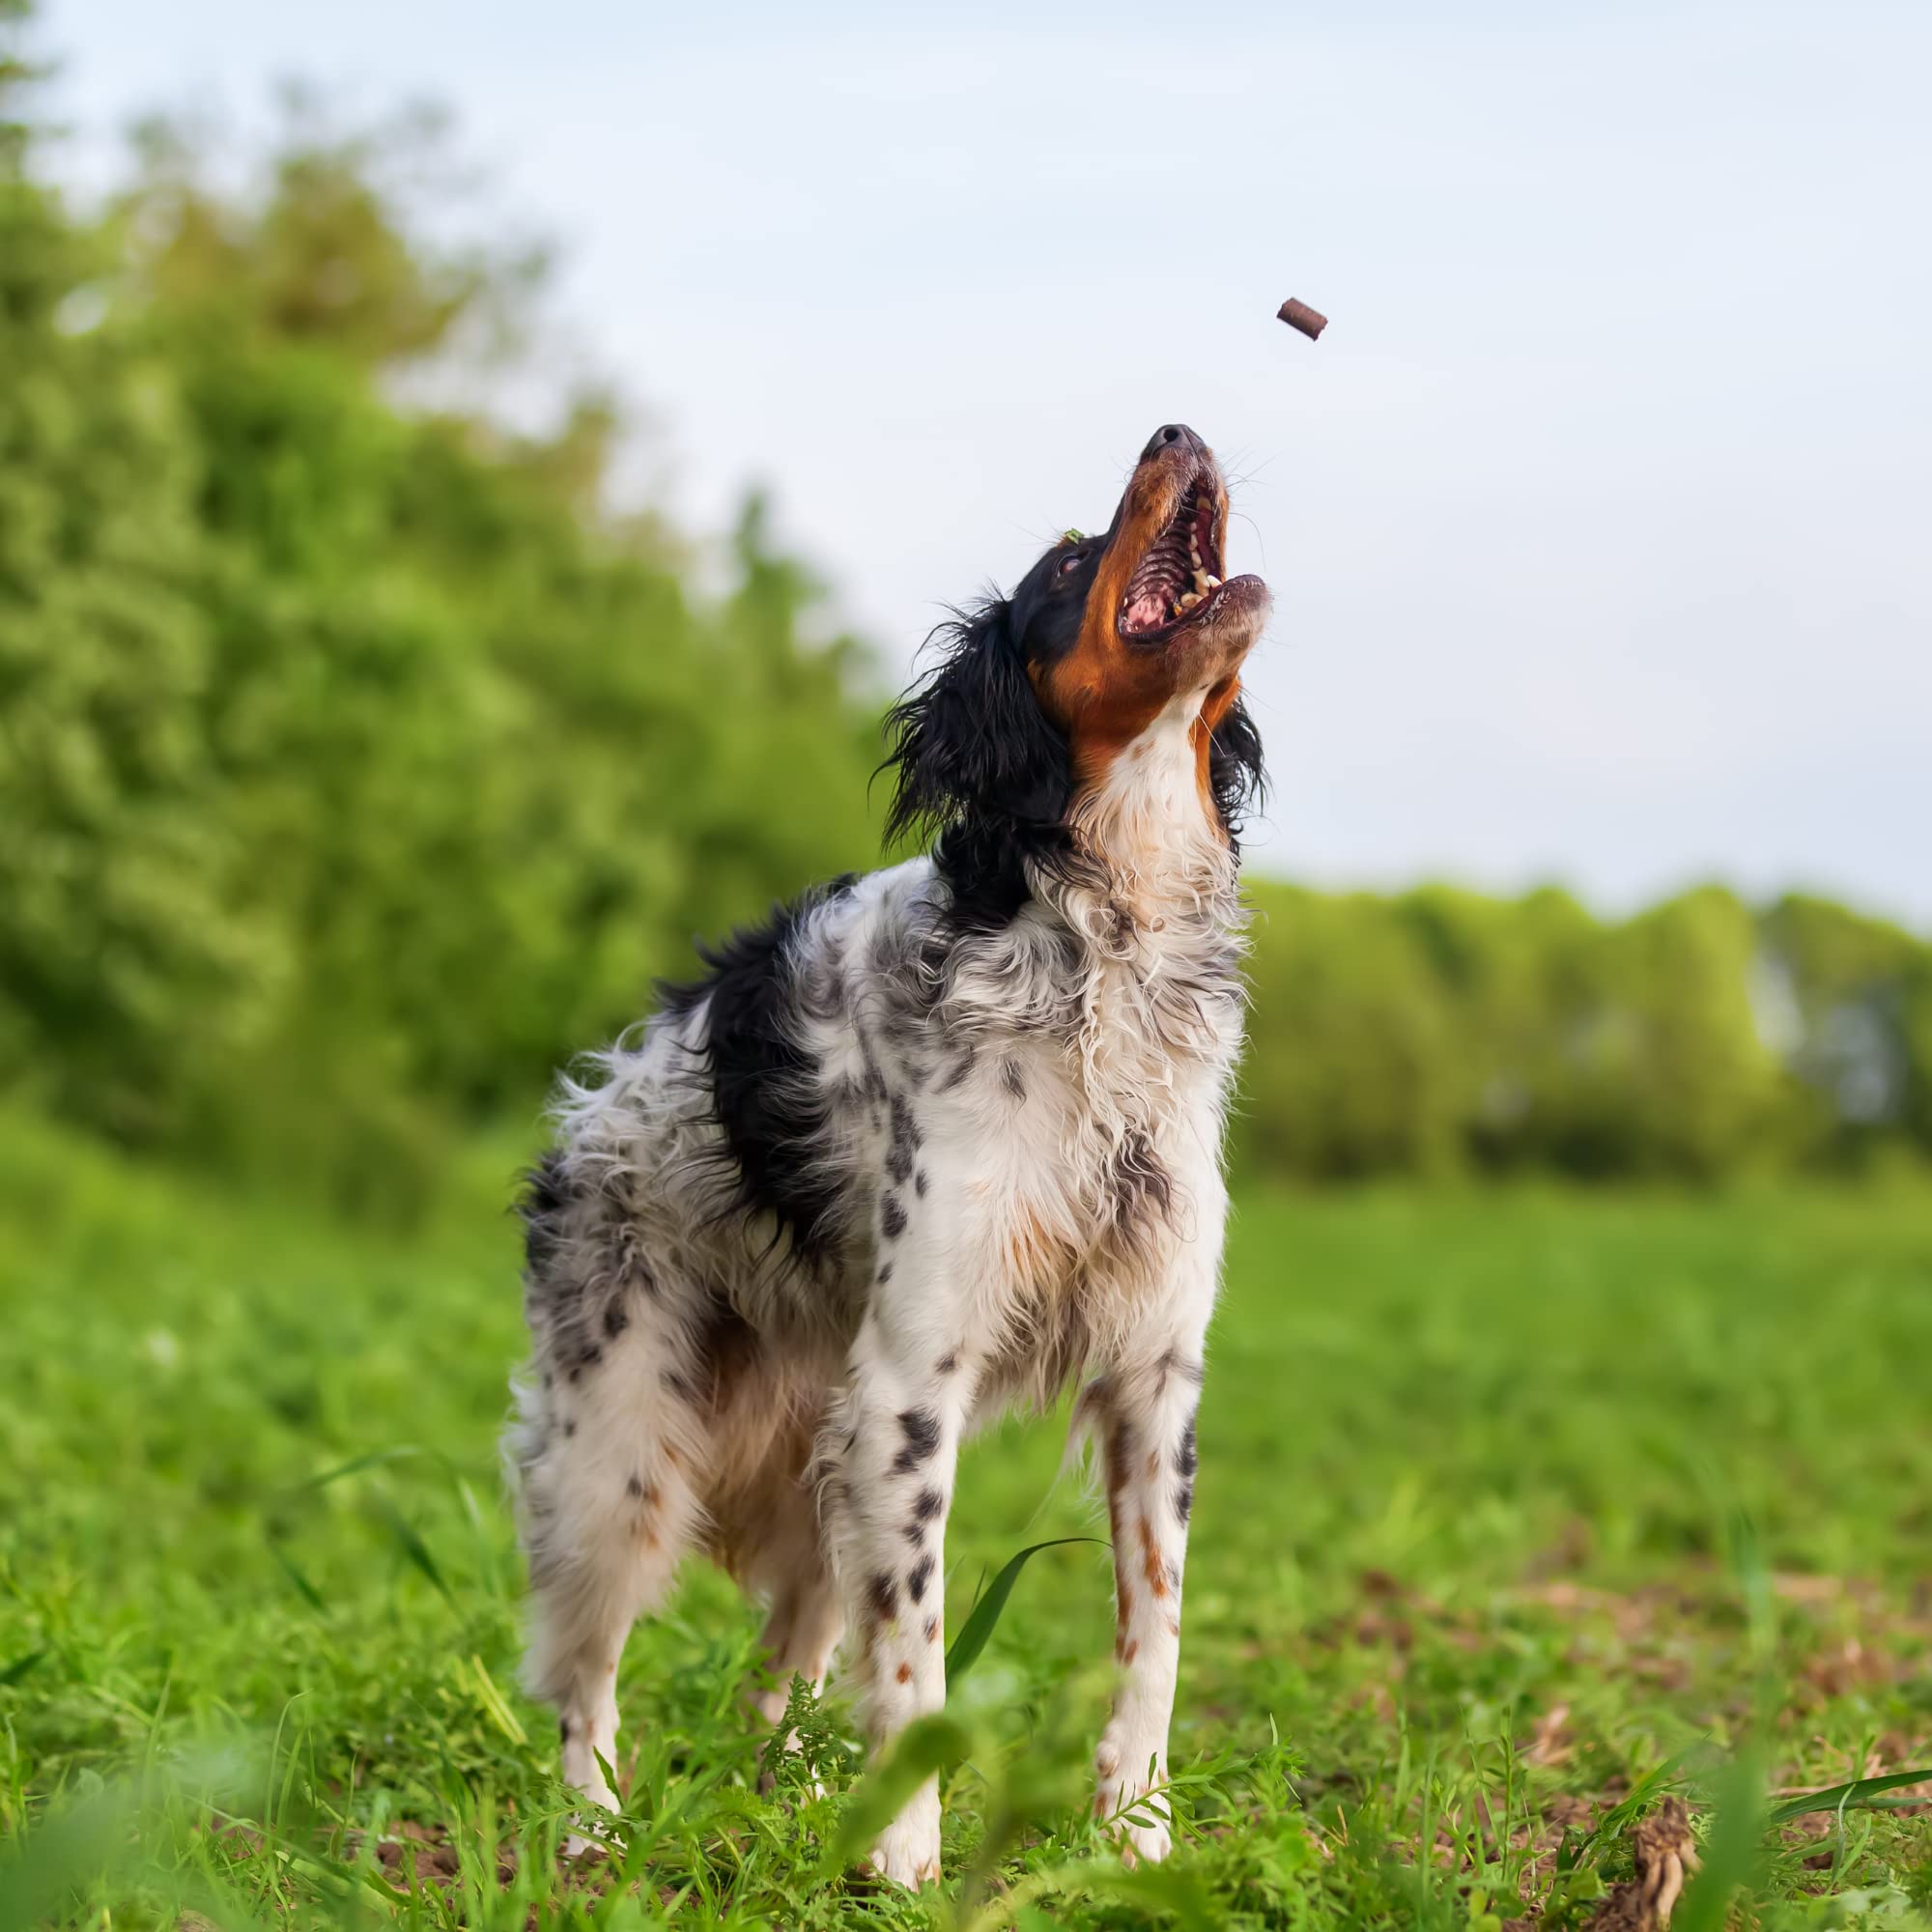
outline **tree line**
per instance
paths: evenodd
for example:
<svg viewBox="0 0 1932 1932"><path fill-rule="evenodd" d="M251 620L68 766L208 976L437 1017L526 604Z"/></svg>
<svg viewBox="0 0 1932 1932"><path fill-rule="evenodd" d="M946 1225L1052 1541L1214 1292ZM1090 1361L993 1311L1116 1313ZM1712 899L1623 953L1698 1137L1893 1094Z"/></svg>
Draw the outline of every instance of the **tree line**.
<svg viewBox="0 0 1932 1932"><path fill-rule="evenodd" d="M544 433L511 431L485 407L431 406L424 371L499 367L530 330L541 251L462 241L419 210L444 151L424 119L346 132L298 100L277 150L239 180L177 127L146 128L122 194L78 213L52 181L18 56L0 52L0 1091L136 1148L311 1179L350 1201L404 1193L468 1129L534 1112L557 1063L639 1016L652 977L682 969L692 942L877 850L878 672L858 641L829 630L822 586L775 542L756 497L722 545L612 502L607 475L625 419L607 392L575 393ZM1555 890L1506 902L1440 888L1399 895L1327 895L1255 882L1254 1005L1236 1154L1249 1173L1311 1178L1505 1169L1708 1178L1755 1165L1841 1167L1932 1149L1932 948L1900 929L1811 898L1755 911L1715 888L1609 923Z"/></svg>

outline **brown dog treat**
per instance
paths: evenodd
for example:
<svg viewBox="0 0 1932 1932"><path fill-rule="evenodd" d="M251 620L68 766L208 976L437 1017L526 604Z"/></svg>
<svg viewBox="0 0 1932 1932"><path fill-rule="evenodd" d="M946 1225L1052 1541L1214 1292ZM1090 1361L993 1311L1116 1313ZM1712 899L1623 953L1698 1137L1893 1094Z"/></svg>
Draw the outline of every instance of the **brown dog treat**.
<svg viewBox="0 0 1932 1932"><path fill-rule="evenodd" d="M1312 340L1318 339L1326 325L1327 318L1298 299L1291 298L1283 302L1278 312L1278 319L1302 332Z"/></svg>

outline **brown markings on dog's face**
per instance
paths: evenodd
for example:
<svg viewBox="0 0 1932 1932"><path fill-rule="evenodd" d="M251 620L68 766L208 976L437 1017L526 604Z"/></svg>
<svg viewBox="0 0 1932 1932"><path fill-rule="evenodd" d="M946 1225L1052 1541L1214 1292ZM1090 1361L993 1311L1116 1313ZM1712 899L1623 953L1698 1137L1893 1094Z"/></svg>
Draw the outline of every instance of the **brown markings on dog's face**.
<svg viewBox="0 0 1932 1932"><path fill-rule="evenodd" d="M1265 623L1270 602L1264 583L1252 575L1222 581L1228 498L1218 468L1206 444L1183 425L1170 425L1155 434L1132 475L1105 538L1068 543L1050 553L1016 601L1028 648L1029 671L1043 708L1068 740L1077 785L1089 789L1175 699L1200 692L1203 706L1192 725L1204 801L1213 816L1207 776L1211 732L1238 697L1238 668ZM1069 596L1082 597L1075 624L1064 605Z"/></svg>

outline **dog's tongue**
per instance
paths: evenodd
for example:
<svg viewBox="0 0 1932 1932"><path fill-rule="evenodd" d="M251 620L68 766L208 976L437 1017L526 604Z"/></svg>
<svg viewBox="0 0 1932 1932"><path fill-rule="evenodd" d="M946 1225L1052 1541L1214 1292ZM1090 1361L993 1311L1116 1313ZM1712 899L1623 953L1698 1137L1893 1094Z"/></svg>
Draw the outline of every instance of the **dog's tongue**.
<svg viewBox="0 0 1932 1932"><path fill-rule="evenodd" d="M1157 628L1165 621L1167 609L1165 598L1157 590L1144 593L1133 600L1125 613L1126 628L1130 630L1151 630Z"/></svg>

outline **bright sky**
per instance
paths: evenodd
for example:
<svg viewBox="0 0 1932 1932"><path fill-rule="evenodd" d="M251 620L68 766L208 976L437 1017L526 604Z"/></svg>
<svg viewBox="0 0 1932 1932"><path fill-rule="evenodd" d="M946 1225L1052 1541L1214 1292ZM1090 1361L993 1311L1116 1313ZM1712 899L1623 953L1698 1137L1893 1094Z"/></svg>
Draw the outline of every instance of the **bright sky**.
<svg viewBox="0 0 1932 1932"><path fill-rule="evenodd" d="M513 213L563 242L559 306L591 357L651 408L687 503L721 523L746 481L773 485L784 524L897 671L945 602L1014 578L1061 527L1102 526L1134 452L1162 420L1193 423L1238 479L1232 562L1269 578L1278 614L1249 675L1276 785L1260 860L1321 881L1384 883L1438 874L1505 889L1560 877L1612 908L1704 875L1760 893L1805 882L1932 925L1932 250L1925 242L1932 179L1932 9L1852 5L1378 6L979 6L953 22L907 6L715 7L555 0L539 9L390 0L264 7L256 0L50 0L40 39L69 64L59 93L82 169L136 107L199 100L248 118L285 74L340 85L371 108L426 92L451 104ZM1332 317L1318 345L1272 319L1290 294Z"/></svg>

